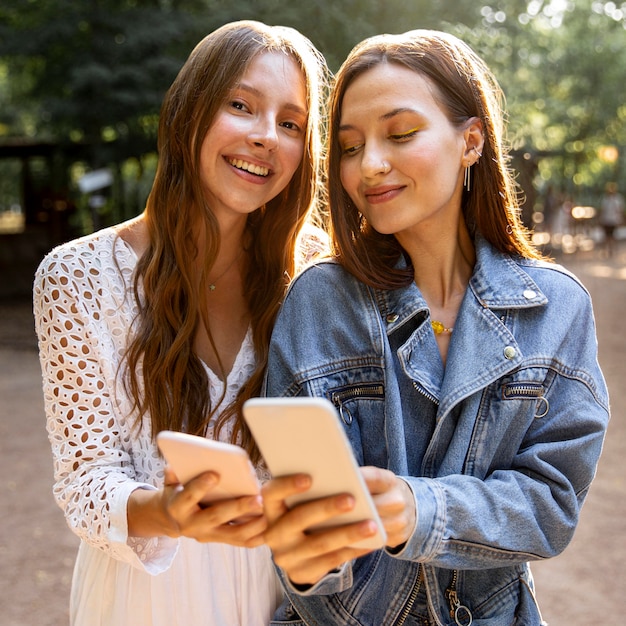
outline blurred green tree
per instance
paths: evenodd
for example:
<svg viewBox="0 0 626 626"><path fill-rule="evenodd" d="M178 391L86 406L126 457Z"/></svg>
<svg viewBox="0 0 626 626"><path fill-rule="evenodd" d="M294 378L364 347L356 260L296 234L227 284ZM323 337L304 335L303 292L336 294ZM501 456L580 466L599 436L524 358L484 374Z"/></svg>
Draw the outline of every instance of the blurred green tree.
<svg viewBox="0 0 626 626"><path fill-rule="evenodd" d="M191 13L177 9L176 2L149 0L13 0L11 6L0 9L0 54L9 68L12 107L8 109L9 117L0 121L22 133L48 139L67 139L91 146L91 165L95 167L130 156L137 156L154 147L156 120L163 95L189 51L188 41L196 38L196 27ZM15 104L26 103L26 110L20 114ZM190 7L203 3L187 1Z"/></svg>
<svg viewBox="0 0 626 626"><path fill-rule="evenodd" d="M481 54L496 74L507 96L511 140L516 156L515 162L532 211L535 188L540 194L547 184L592 202L609 179L626 179L626 4L597 0L506 0L496 2L408 0L309 0L305 3L280 0L241 0L235 5L225 0L14 0L0 5L0 138L13 135L83 143L89 146L88 167L119 163L154 151L159 108L165 91L192 48L204 34L233 19L253 19L292 26L306 34L324 53L332 70L336 70L354 44L368 36L383 32L401 32L415 28L436 28L458 34Z"/></svg>
<svg viewBox="0 0 626 626"><path fill-rule="evenodd" d="M626 183L626 2L620 7L613 2L602 2L595 0L533 0L526 2L503 0L494 7L481 7L482 23L480 28L455 27L455 32L467 41L486 59L506 92L511 143L530 166L536 166L534 185L540 192L550 185L583 202L596 202L607 180L621 180ZM518 158L516 164L525 167Z"/></svg>

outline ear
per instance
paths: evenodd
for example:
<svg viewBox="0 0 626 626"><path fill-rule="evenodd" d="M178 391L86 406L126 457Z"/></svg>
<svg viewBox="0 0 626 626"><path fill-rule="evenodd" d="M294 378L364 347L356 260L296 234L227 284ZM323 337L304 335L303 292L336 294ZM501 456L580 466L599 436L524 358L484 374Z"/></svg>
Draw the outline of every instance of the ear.
<svg viewBox="0 0 626 626"><path fill-rule="evenodd" d="M484 144L483 125L481 120L477 117L471 117L467 123L463 133L465 142L464 163L466 167L470 166L477 162L482 154Z"/></svg>

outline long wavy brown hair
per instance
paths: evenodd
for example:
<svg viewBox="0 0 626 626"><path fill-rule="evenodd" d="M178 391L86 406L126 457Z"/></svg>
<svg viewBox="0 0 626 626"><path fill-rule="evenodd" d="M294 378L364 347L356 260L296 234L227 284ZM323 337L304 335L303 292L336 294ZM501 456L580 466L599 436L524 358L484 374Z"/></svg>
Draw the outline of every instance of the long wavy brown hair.
<svg viewBox="0 0 626 626"><path fill-rule="evenodd" d="M194 49L165 96L161 111L158 139L159 159L155 179L145 210L150 244L138 263L135 278L135 297L139 311L127 349L124 381L140 423L149 415L152 437L165 428L203 435L216 408L211 406L207 373L193 349L196 330L206 315L205 295L209 287L208 275L220 246L219 227L201 187L199 170L201 143L223 103L257 54L280 50L294 59L302 70L307 90L308 115L303 159L287 187L276 197L247 217L248 263L243 285L250 314L257 365L254 373L216 423L216 436L229 418L236 417L232 440L246 448L255 462L260 456L240 413L243 401L259 394L266 363L271 330L287 284L296 269L297 240L303 226L313 219L319 186L321 151L320 131L326 71L325 61L309 40L291 28L267 26L250 20L226 24L203 39ZM201 275L193 268L197 255L198 229L203 229L207 247Z"/></svg>
<svg viewBox="0 0 626 626"><path fill-rule="evenodd" d="M480 234L499 251L529 258L544 258L532 244L528 232L520 219L519 194L510 165L503 112L504 96L495 76L468 45L452 35L438 31L416 30L399 35L379 35L365 40L354 48L336 75L330 99L329 114L329 140L327 170L333 251L349 271L369 285L381 288L396 288L409 284L413 279L413 270L410 266L403 270L394 268L403 250L393 235L384 235L375 231L353 204L341 183L340 168L342 153L338 135L343 100L346 90L357 77L369 69L383 62L401 65L427 78L434 87L435 96L452 124L461 129L471 117L481 119L485 141L481 159L473 166L471 191L464 190L462 205L465 221L472 235Z"/></svg>

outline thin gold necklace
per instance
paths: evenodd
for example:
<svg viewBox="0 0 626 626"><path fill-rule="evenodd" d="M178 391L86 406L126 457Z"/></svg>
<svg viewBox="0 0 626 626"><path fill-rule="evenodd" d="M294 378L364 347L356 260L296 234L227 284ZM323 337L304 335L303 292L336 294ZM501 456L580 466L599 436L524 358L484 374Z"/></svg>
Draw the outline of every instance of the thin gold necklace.
<svg viewBox="0 0 626 626"><path fill-rule="evenodd" d="M431 325L433 330L436 335L445 334L451 334L455 328L451 327L446 327L441 321L432 320Z"/></svg>
<svg viewBox="0 0 626 626"><path fill-rule="evenodd" d="M243 248L241 248L238 254L223 272L213 281L209 285L209 290L214 291L216 287L216 283L232 268L239 259L243 252Z"/></svg>

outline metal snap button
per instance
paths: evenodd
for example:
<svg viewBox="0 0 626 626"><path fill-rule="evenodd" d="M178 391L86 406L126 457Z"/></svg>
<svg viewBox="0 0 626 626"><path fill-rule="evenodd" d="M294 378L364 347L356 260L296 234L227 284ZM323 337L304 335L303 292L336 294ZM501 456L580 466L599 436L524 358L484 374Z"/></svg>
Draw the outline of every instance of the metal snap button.
<svg viewBox="0 0 626 626"><path fill-rule="evenodd" d="M523 295L525 298L530 300L531 299L535 298L537 294L534 290L530 289L526 289L528 290L524 290Z"/></svg>
<svg viewBox="0 0 626 626"><path fill-rule="evenodd" d="M504 354L505 358L509 360L513 359L516 355L516 350L515 348L511 346L507 346L504 350Z"/></svg>

